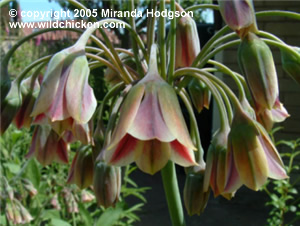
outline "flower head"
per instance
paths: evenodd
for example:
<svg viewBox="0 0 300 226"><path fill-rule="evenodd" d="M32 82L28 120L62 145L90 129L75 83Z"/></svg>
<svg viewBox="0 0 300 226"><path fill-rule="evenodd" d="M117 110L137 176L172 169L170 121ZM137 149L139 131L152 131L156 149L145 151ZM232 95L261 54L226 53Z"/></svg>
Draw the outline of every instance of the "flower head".
<svg viewBox="0 0 300 226"><path fill-rule="evenodd" d="M242 41L239 47L238 52L238 56L239 64L243 73L245 77L255 103L257 112L261 112L266 109L272 109L279 94L278 85L277 75L273 58L272 53L269 47L258 37L254 33L249 33Z"/></svg>
<svg viewBox="0 0 300 226"><path fill-rule="evenodd" d="M94 193L95 193L98 205L100 205L106 207L114 206L119 199L120 192L121 188L121 171L120 167L111 166L102 161L100 161L95 164L93 184L94 188Z"/></svg>
<svg viewBox="0 0 300 226"><path fill-rule="evenodd" d="M59 123L64 125L65 129L72 131L73 121L77 124L85 124L91 119L96 107L96 100L92 89L88 83L89 70L88 63L84 52L84 48L78 44L77 44L60 52L54 55L50 61L41 86L41 90L34 106L31 116L38 118L43 117L47 117L51 123Z"/></svg>
<svg viewBox="0 0 300 226"><path fill-rule="evenodd" d="M200 51L200 42L198 34L197 27L195 22L191 17L187 16L186 17L182 17L180 18L177 26L176 35L176 57L175 66L176 68L183 67L187 67L191 66L194 60L199 53Z"/></svg>
<svg viewBox="0 0 300 226"><path fill-rule="evenodd" d="M220 12L223 18L226 23L232 30L236 31L238 35L242 38L250 31L256 33L257 29L255 14L252 0L218 0L218 1L220 8Z"/></svg>
<svg viewBox="0 0 300 226"><path fill-rule="evenodd" d="M123 166L135 161L139 168L143 171L147 173L153 174L163 168L170 159L179 165L186 166L196 165L193 152L194 146L191 140L180 109L176 94L173 88L158 75L156 61L156 50L152 46L151 60L148 74L137 84L130 90L122 106L120 113L120 118L114 132L110 144L105 149L105 160L110 164Z"/></svg>
<svg viewBox="0 0 300 226"><path fill-rule="evenodd" d="M187 177L185 181L184 191L184 203L188 213L190 215L198 214L199 215L203 212L207 204L209 198L210 190L206 191L204 191L203 186L204 177L203 172L200 172L196 173L191 173L187 174Z"/></svg>
<svg viewBox="0 0 300 226"><path fill-rule="evenodd" d="M282 161L278 152L273 144L264 128L258 123L250 118L246 113L240 109L237 110L233 119L231 130L228 137L228 143L227 164L232 167L226 167L228 177L225 190L230 193L242 184L244 184L251 189L258 190L266 182L268 177L275 179L283 179L287 177Z"/></svg>
<svg viewBox="0 0 300 226"><path fill-rule="evenodd" d="M31 143L30 149L26 157L30 157L35 156L40 163L45 166L50 164L54 161L56 161L62 163L68 163L68 153L67 155L68 146L64 139L59 137L49 126L36 126L33 135Z"/></svg>
<svg viewBox="0 0 300 226"><path fill-rule="evenodd" d="M22 81L21 86L22 104L14 119L14 122L18 128L24 127L29 128L33 119L30 116L34 104L40 90L40 86L37 80L31 76L31 77L28 78ZM34 81L32 80L35 79Z"/></svg>
<svg viewBox="0 0 300 226"><path fill-rule="evenodd" d="M297 55L293 55L288 52L284 49L281 49L281 58L282 64L284 71L288 74L299 84L300 84L300 48L298 47L293 47L293 49L299 54Z"/></svg>

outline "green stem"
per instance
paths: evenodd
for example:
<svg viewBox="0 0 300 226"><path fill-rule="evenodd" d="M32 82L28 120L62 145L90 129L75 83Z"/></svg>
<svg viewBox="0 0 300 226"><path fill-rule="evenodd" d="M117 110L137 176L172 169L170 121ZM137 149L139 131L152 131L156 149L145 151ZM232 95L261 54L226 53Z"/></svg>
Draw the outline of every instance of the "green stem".
<svg viewBox="0 0 300 226"><path fill-rule="evenodd" d="M159 42L160 58L160 66L161 64L160 70L160 74L163 79L166 80L166 47L165 38L166 34L165 27L165 17L160 16L159 21L159 33L158 38ZM163 12L165 9L165 0L161 0L159 5L160 11L161 12Z"/></svg>
<svg viewBox="0 0 300 226"><path fill-rule="evenodd" d="M225 73L232 77L232 78L236 84L238 88L239 92L239 97L243 99L244 97L245 99L245 92L242 84L240 80L232 70L231 70L226 66L221 63L218 62L213 60L208 60L208 63L213 65L219 68L221 72Z"/></svg>
<svg viewBox="0 0 300 226"><path fill-rule="evenodd" d="M168 205L168 207L172 223L173 226L185 226L185 223L183 211L180 195L179 188L178 188L176 172L175 166L173 162L169 161L165 167L161 170L162 179Z"/></svg>
<svg viewBox="0 0 300 226"><path fill-rule="evenodd" d="M185 89L181 89L180 93L179 91L179 96L180 96L188 111L190 118L191 126L192 128L190 129L194 132L197 150L197 152L195 152L196 160L196 161L200 166L200 167L203 171L205 168L205 163L203 158L204 154L204 151L201 144L201 140L197 122L193 109L191 102Z"/></svg>
<svg viewBox="0 0 300 226"><path fill-rule="evenodd" d="M288 17L293 19L300 20L300 14L295 12L286 11L276 10L269 10L265 11L261 11L256 13L256 17L260 17L269 16L279 16Z"/></svg>
<svg viewBox="0 0 300 226"><path fill-rule="evenodd" d="M90 53L86 53L86 55L87 57L98 61L102 64L110 68L116 72L117 72L117 73L120 78L120 79L124 80L123 79L119 74L117 68L115 66L105 59L101 57Z"/></svg>
<svg viewBox="0 0 300 226"><path fill-rule="evenodd" d="M299 55L293 48L289 46L284 43L276 41L275 41L268 39L262 39L263 41L269 45L271 45L277 47L281 49L283 49L292 55L296 56L297 58Z"/></svg>
<svg viewBox="0 0 300 226"><path fill-rule="evenodd" d="M132 46L133 52L137 67L137 70L141 78L142 76L143 78L143 71L141 63L141 60L139 58L139 50L137 44L135 40L135 37L133 37L133 32L131 32L131 37L130 35ZM135 34L136 32L136 30L135 17L130 16L129 18L129 22L131 27ZM128 0L128 5L129 11L134 11L134 0L130 0L129 2Z"/></svg>
<svg viewBox="0 0 300 226"><path fill-rule="evenodd" d="M155 38L155 27L156 17L154 16L152 17L150 16L147 21L147 49L148 55L150 55L152 43L153 45ZM150 10L156 11L156 1L151 1L150 6Z"/></svg>
<svg viewBox="0 0 300 226"><path fill-rule="evenodd" d="M171 84L173 75L174 74L175 66L175 62L176 44L176 19L175 17L171 20L170 33L170 61L168 71L168 83ZM175 14L175 10L176 12L175 0L171 0L171 12L172 10Z"/></svg>
<svg viewBox="0 0 300 226"><path fill-rule="evenodd" d="M199 9L208 9L219 10L219 6L214 4L203 4L199 5L191 6L185 9L185 11L195 11Z"/></svg>
<svg viewBox="0 0 300 226"><path fill-rule="evenodd" d="M206 83L203 79L202 75L203 76L219 85L227 94L231 100L235 108L241 110L239 111L243 111L242 108L242 107L238 99L229 87L223 82L219 79L214 76L208 72L207 71L196 68L189 67L191 68L185 68L179 69L175 72L174 77L174 79L183 75L187 75L187 74L191 75L191 76L204 81ZM215 98L217 102L217 98L215 96ZM220 109L221 113L223 109ZM210 85L211 87L211 84L207 85L209 86ZM210 87L211 91L213 90ZM217 105L220 107L222 106ZM213 91L212 94L214 94Z"/></svg>

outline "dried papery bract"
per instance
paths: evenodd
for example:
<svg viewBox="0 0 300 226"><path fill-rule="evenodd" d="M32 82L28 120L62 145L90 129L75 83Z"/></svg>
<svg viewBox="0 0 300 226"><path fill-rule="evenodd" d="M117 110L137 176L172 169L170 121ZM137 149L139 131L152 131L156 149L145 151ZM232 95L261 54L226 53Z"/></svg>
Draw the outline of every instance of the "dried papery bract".
<svg viewBox="0 0 300 226"><path fill-rule="evenodd" d="M160 77L157 70L156 55L156 47L154 44L152 48L148 74L143 79L130 90L121 108L120 117L114 132L110 143L105 149L105 161L113 165L124 166L135 161L138 167L143 171L150 174L154 174L165 166L169 159L182 166L189 166L196 165L193 151L195 148L192 142L183 117L181 111L176 94L173 88Z"/></svg>

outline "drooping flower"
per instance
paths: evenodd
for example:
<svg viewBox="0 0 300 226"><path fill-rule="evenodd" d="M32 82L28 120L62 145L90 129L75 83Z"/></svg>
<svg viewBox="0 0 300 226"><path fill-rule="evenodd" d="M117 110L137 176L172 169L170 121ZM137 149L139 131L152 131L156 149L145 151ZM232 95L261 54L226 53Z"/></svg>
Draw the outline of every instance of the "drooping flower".
<svg viewBox="0 0 300 226"><path fill-rule="evenodd" d="M274 106L275 102L279 95L277 75L272 53L269 47L258 37L254 34L250 32L242 41L239 47L238 52L238 58L239 64L244 75L251 92L253 98L256 105L255 107L258 113L259 113L267 109L271 110Z"/></svg>
<svg viewBox="0 0 300 226"><path fill-rule="evenodd" d="M207 155L206 166L204 178L204 191L208 191L210 186L215 196L221 195L229 200L234 196L235 191L230 193L225 192L225 188L227 180L226 170L227 164L226 166L227 144L227 140L230 127L228 127L223 130L217 131L214 136L209 147Z"/></svg>
<svg viewBox="0 0 300 226"><path fill-rule="evenodd" d="M220 12L224 20L229 27L233 30L242 38L249 32L253 32L255 33L257 32L257 28L255 15L254 8L252 0L218 0L218 3L220 8Z"/></svg>
<svg viewBox="0 0 300 226"><path fill-rule="evenodd" d="M184 192L183 190L184 198L184 203L187 211L190 216L195 214L200 215L204 210L207 204L209 198L210 190L204 191L203 186L204 177L203 172L198 172L196 173L188 173L185 181Z"/></svg>
<svg viewBox="0 0 300 226"><path fill-rule="evenodd" d="M267 131L271 131L271 130L273 127L274 123L276 123L283 122L286 118L290 116L287 111L283 105L279 100L279 98L277 98L273 107L271 110L267 109L266 109L262 112L256 116L257 120Z"/></svg>
<svg viewBox="0 0 300 226"><path fill-rule="evenodd" d="M199 54L200 50L200 42L196 23L191 17L187 16L185 17L181 17L177 25L176 34L176 53L175 68L183 67L187 67L191 66L197 55Z"/></svg>
<svg viewBox="0 0 300 226"><path fill-rule="evenodd" d="M238 109L235 114L232 123L231 130L228 137L228 143L227 164L226 171L227 179L225 191L228 192L232 192L238 188L241 184L245 184L249 189L257 190L266 182L268 177L275 179L283 179L287 177L280 155L273 144L264 128L260 124L253 120L242 110Z"/></svg>
<svg viewBox="0 0 300 226"><path fill-rule="evenodd" d="M146 173L153 174L163 168L169 160L169 159L182 166L191 166L196 164L193 151L195 148L190 137L183 117L180 108L176 94L173 88L160 77L157 71L156 58L156 46L152 46L149 70L146 76L130 90L121 108L120 114L120 118L114 132L110 143L105 149L105 160L110 164L121 166L129 164L135 161L139 168Z"/></svg>
<svg viewBox="0 0 300 226"><path fill-rule="evenodd" d="M93 183L94 191L97 201L98 205L104 206L106 208L112 206L113 206L118 202L120 194L121 188L121 168L119 167L107 165L104 161L100 161L95 164Z"/></svg>
<svg viewBox="0 0 300 226"><path fill-rule="evenodd" d="M68 163L68 145L64 140L64 139L60 137L48 126L36 126L34 131L33 134L32 140L29 152L26 156L28 158L35 156L40 163L45 166L50 164L54 161L61 163Z"/></svg>
<svg viewBox="0 0 300 226"><path fill-rule="evenodd" d="M60 131L56 131L60 134L66 130L72 131L74 124L86 124L91 119L96 107L96 100L92 89L88 83L89 70L87 58L86 58L83 46L76 43L75 45L64 50L54 55L50 61L41 86L41 90L34 106L31 116L36 117L40 122L40 118L48 118L50 122L59 124Z"/></svg>
<svg viewBox="0 0 300 226"><path fill-rule="evenodd" d="M282 64L284 71L288 74L300 85L300 48L298 47L293 47L293 49L299 54L297 55L293 55L285 50L286 49L281 49L281 58Z"/></svg>
<svg viewBox="0 0 300 226"><path fill-rule="evenodd" d="M19 109L22 103L22 96L21 96L19 84L17 80L14 80L11 85L9 92L1 103L0 126L1 127L0 134L2 135L6 130L9 126L13 120Z"/></svg>
<svg viewBox="0 0 300 226"><path fill-rule="evenodd" d="M30 127L32 121L32 117L30 117L31 111L32 113L33 106L38 95L40 88L39 84L37 80L33 81L31 80L35 79L31 76L21 82L21 86L22 104L14 119L14 123L16 124L17 128L25 127L28 128Z"/></svg>
<svg viewBox="0 0 300 226"><path fill-rule="evenodd" d="M67 181L69 182L67 183L74 183L81 189L82 189L86 188L92 184L93 180L93 176L94 172L93 167L94 169L94 163L91 149L87 146L82 146L76 153L72 162Z"/></svg>
<svg viewBox="0 0 300 226"><path fill-rule="evenodd" d="M190 81L190 82L188 86L188 90L190 94L192 102L197 111L200 113L204 106L206 109L210 109L209 108L211 97L211 93L207 86L202 82L194 78Z"/></svg>

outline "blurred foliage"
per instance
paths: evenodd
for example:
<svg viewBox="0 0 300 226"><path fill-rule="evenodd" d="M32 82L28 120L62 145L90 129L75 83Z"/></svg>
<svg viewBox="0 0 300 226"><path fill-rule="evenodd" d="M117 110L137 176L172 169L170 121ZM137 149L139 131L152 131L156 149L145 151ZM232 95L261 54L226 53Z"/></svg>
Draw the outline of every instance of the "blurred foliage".
<svg viewBox="0 0 300 226"><path fill-rule="evenodd" d="M298 190L300 187L300 168L299 157L297 160L296 158L300 153L300 137L299 139L290 141L282 140L276 142L276 146L281 146L289 149L288 150L280 154L285 164L286 171L289 178L282 180L268 180L267 184L263 188L268 195L270 199L266 204L267 206L271 206L271 210L269 213L269 217L267 220L267 225L272 226L287 226L296 225L295 223L300 221L300 199ZM272 138L274 133L281 128L275 128L272 132Z"/></svg>
<svg viewBox="0 0 300 226"><path fill-rule="evenodd" d="M110 225L130 225L139 220L137 213L142 207L146 201L143 194L148 188L143 187L141 188L130 178L130 174L137 168L128 166L124 170L123 185L121 191L121 195L120 202L113 208L106 208L98 207L91 186L87 189L81 190L75 185L66 185L66 180L71 161L69 164L65 165L55 163L43 168L34 158L27 160L24 156L28 151L30 144L31 136L31 132L26 130L17 130L12 125L0 139L1 151L1 159L0 178L1 182L0 205L0 225L7 225L23 223L28 223L28 225L93 225L96 221L95 225L107 226ZM137 203L129 208L124 198L129 196L133 196L137 197ZM69 153L70 161L74 157L78 142L71 146ZM10 224L7 223L9 218Z"/></svg>

